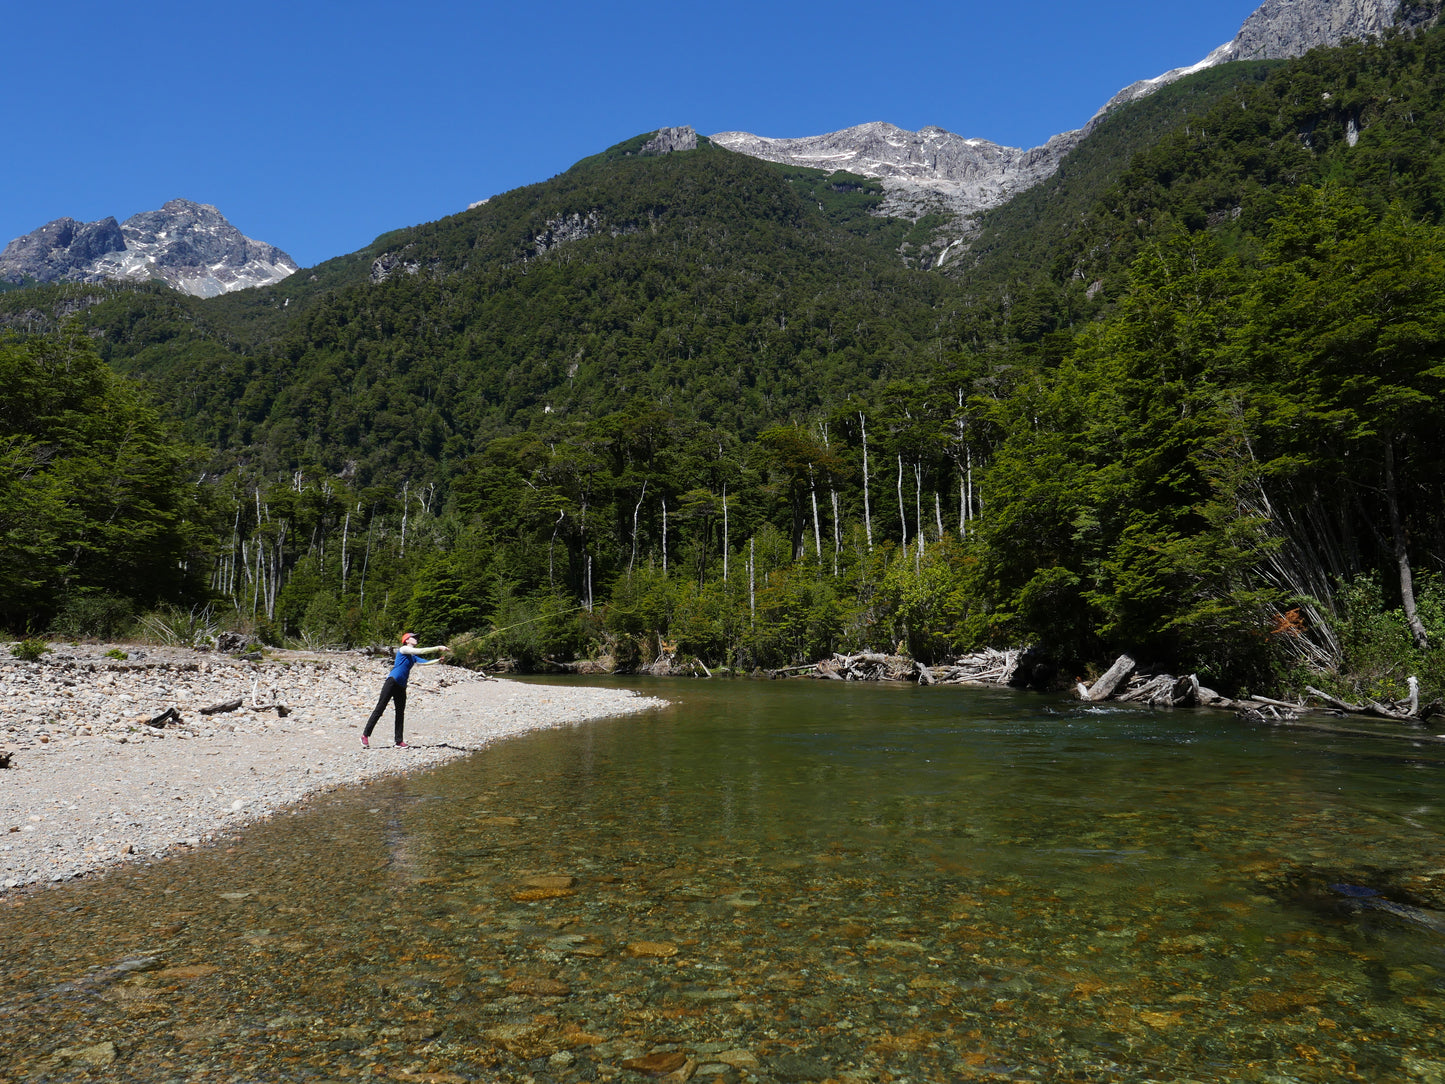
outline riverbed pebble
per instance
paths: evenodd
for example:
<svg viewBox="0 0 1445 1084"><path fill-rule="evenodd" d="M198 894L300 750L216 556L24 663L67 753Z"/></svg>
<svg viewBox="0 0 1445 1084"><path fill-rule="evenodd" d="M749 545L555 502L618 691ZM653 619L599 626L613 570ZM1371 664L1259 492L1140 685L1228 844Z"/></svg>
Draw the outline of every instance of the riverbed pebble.
<svg viewBox="0 0 1445 1084"><path fill-rule="evenodd" d="M261 662L180 648L56 644L38 663L0 657L0 761L8 753L11 767L0 770L0 894L30 885L63 881L121 862L152 858L208 844L252 821L265 819L315 793L433 765L525 731L650 709L662 703L625 690L539 685L496 679L445 664L415 669L409 684L405 749L393 748L390 707L373 732L371 750L361 749L360 735L390 663L354 653L276 652ZM202 710L238 700L241 707L202 715Z"/></svg>

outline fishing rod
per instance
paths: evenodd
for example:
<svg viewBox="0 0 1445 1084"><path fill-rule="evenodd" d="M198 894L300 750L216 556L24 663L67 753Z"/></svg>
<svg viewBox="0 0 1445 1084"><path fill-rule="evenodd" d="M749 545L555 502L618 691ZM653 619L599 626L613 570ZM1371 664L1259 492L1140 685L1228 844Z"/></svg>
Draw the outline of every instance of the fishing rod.
<svg viewBox="0 0 1445 1084"><path fill-rule="evenodd" d="M555 617L569 614L584 609L584 605L579 605L568 609L545 614L501 628L494 629L486 633L473 635L465 638L467 640L487 638L529 624Z"/></svg>

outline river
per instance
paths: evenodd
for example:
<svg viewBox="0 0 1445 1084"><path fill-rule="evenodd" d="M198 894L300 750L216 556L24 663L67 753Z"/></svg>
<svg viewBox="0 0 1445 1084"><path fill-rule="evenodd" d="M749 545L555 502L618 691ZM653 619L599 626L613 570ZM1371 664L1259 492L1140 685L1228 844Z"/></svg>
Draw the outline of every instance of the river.
<svg viewBox="0 0 1445 1084"><path fill-rule="evenodd" d="M1131 710L1008 692L807 682L632 682L673 702L658 712L528 735L431 772L330 794L210 850L36 893L1 912L0 1081L525 1081L658 1080L789 1081L1445 1081L1445 753L1405 742L1252 728L1220 713Z"/></svg>

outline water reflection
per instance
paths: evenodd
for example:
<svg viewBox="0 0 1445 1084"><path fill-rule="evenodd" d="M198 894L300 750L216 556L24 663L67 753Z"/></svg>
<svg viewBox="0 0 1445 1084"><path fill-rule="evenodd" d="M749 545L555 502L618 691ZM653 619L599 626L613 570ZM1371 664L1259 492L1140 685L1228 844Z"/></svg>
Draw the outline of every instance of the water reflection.
<svg viewBox="0 0 1445 1084"><path fill-rule="evenodd" d="M0 1079L323 1080L382 1076L402 1080L1072 1080L1425 1081L1445 1078L1443 763L1407 745L1250 730L1223 716L1109 711L969 690L701 682L661 686L675 706L650 715L537 734L421 777L383 780L254 830L230 847L45 893L4 912Z"/></svg>

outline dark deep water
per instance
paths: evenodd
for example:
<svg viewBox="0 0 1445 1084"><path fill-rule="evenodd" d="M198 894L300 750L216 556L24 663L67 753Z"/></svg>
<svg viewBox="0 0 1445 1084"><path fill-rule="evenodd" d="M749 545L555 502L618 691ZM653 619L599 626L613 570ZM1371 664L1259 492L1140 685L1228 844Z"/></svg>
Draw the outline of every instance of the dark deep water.
<svg viewBox="0 0 1445 1084"><path fill-rule="evenodd" d="M332 794L211 850L46 891L0 910L0 1081L693 1080L1445 1081L1445 752L1401 742L1252 729L1222 714L1104 709L1010 693L797 682L669 682L645 686L674 705L657 713L534 734L430 773Z"/></svg>

